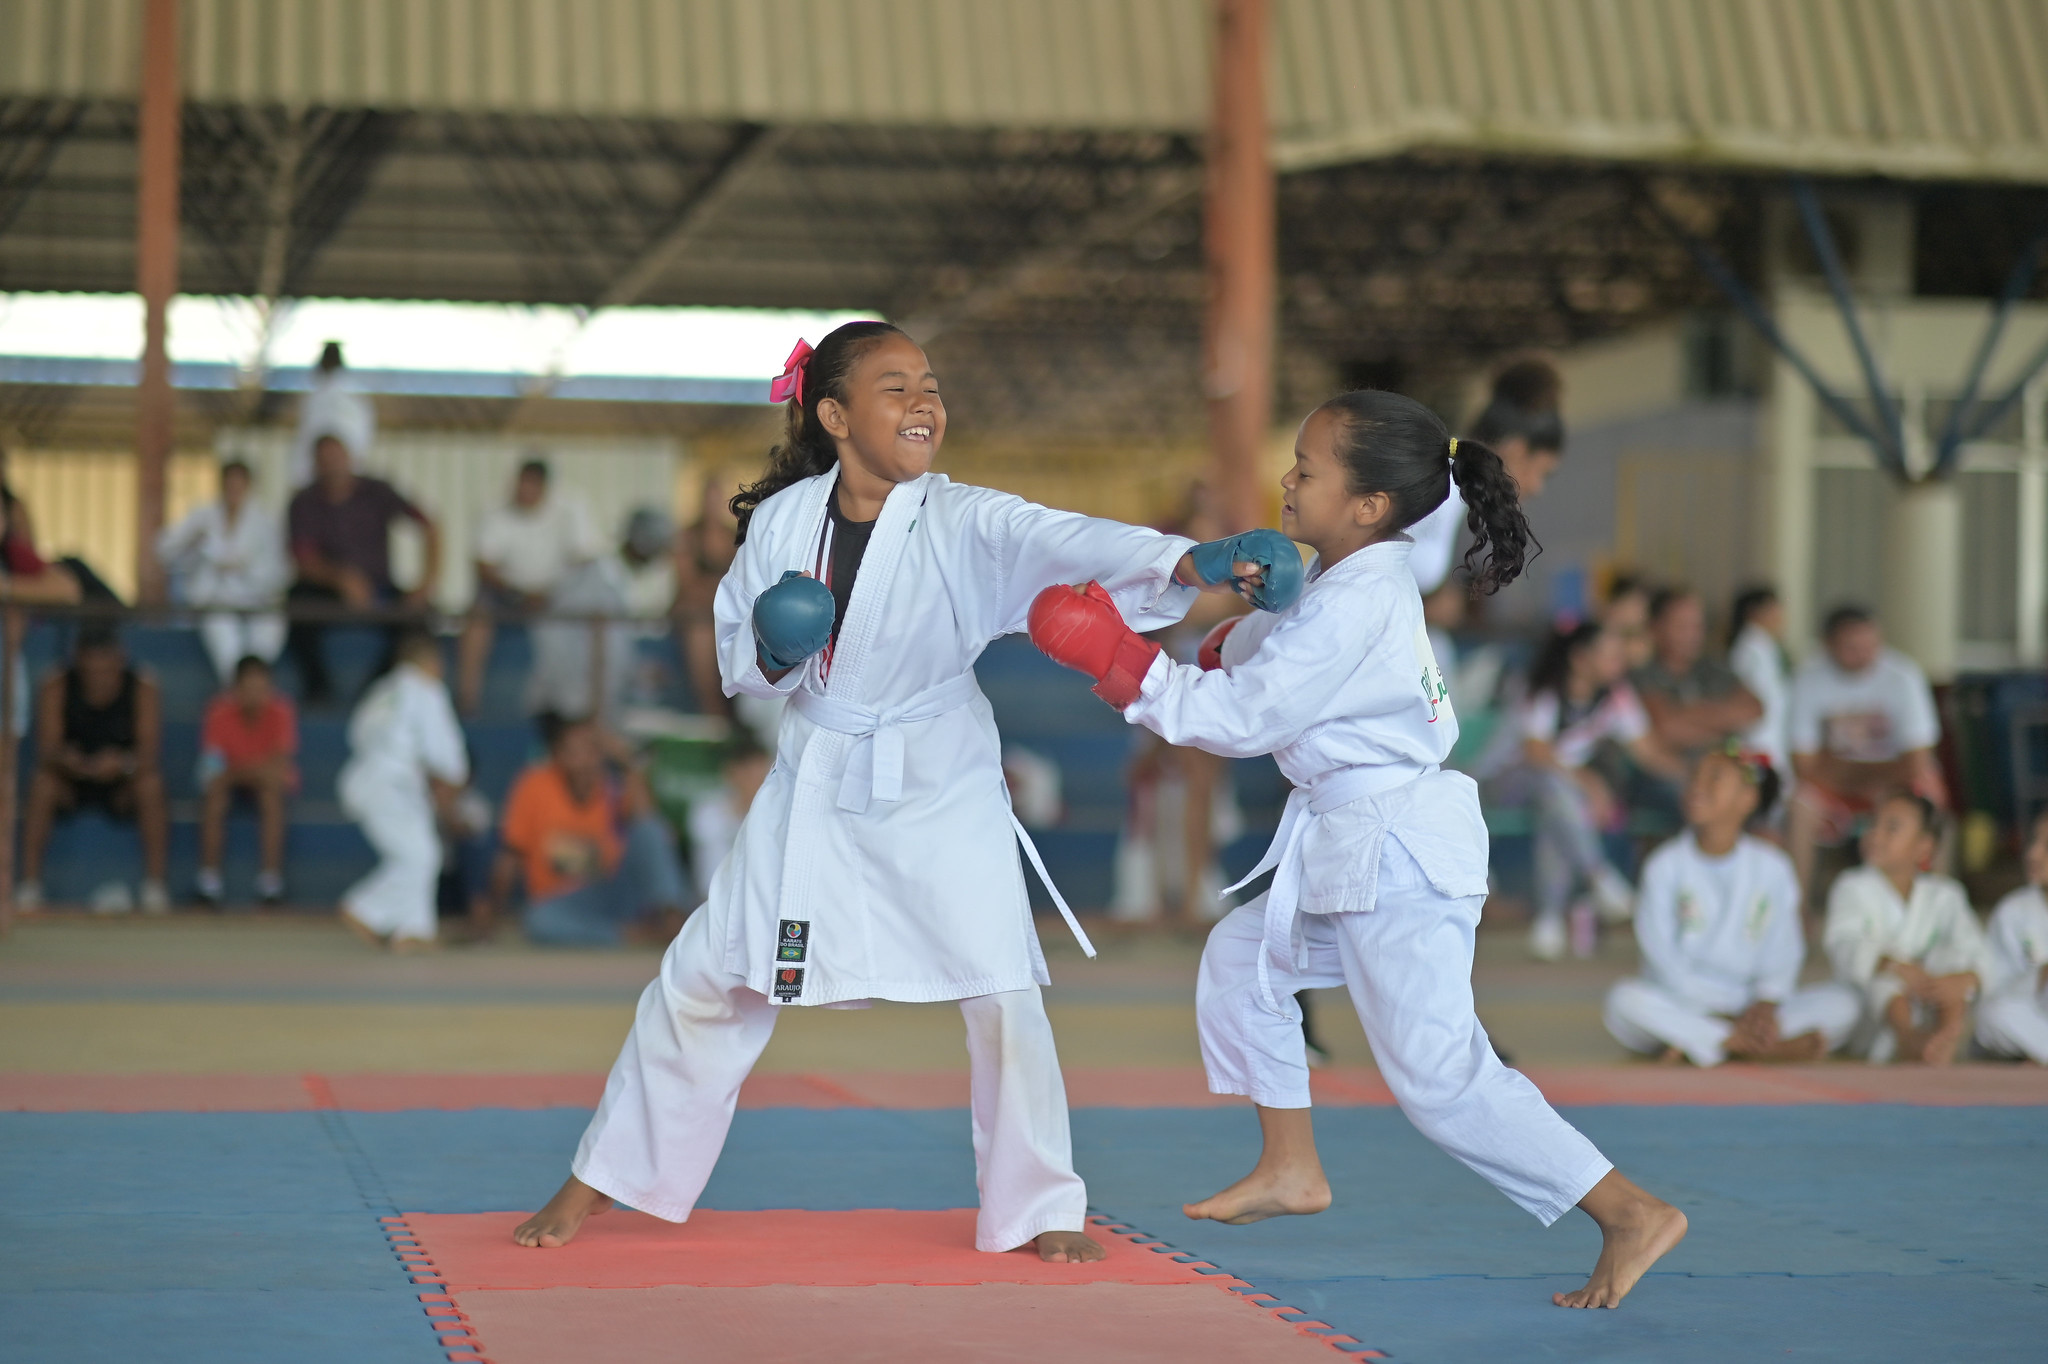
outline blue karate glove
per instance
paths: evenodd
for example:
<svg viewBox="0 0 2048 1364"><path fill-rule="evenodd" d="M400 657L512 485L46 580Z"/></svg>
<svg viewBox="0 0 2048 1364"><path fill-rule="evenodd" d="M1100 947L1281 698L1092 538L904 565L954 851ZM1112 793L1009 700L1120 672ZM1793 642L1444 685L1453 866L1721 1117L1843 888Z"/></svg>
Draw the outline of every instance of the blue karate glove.
<svg viewBox="0 0 2048 1364"><path fill-rule="evenodd" d="M1260 565L1264 582L1244 593L1254 607L1271 612L1284 611L1298 599L1303 588L1304 572L1299 552L1288 538L1276 530L1262 528L1197 545L1189 552L1195 572L1207 586L1234 578L1233 566L1241 561Z"/></svg>
<svg viewBox="0 0 2048 1364"><path fill-rule="evenodd" d="M765 671L791 668L823 649L830 640L836 605L831 591L821 581L791 569L780 580L760 594L753 605L752 618L758 656Z"/></svg>

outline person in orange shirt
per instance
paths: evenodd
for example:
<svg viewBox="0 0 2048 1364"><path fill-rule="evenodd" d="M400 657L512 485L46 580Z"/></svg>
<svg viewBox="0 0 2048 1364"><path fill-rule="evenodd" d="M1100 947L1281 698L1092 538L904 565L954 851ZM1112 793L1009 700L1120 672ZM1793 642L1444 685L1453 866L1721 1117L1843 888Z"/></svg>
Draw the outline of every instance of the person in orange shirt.
<svg viewBox="0 0 2048 1364"><path fill-rule="evenodd" d="M270 665L257 655L241 657L234 670L232 684L209 703L202 726L200 772L202 795L201 864L196 877L197 896L206 904L218 908L224 894L221 870L227 816L235 792L247 791L257 803L260 826L261 868L254 884L259 898L267 906L282 900L287 798L296 790L298 778L294 760L298 746L297 718L291 701L274 689Z"/></svg>
<svg viewBox="0 0 2048 1364"><path fill-rule="evenodd" d="M527 935L533 942L550 945L613 945L625 940L666 941L680 927L687 890L670 831L656 813L642 776L623 749L592 720L545 713L538 721L549 756L521 774L507 799L485 913L486 927L506 911L516 882L525 882Z"/></svg>

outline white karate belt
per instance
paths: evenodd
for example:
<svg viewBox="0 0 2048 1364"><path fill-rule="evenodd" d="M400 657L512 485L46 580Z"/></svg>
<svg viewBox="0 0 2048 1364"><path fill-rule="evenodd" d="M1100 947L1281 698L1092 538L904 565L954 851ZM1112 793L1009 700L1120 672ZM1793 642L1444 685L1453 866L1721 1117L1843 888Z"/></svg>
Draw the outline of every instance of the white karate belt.
<svg viewBox="0 0 2048 1364"><path fill-rule="evenodd" d="M1391 791L1438 770L1437 764L1423 765L1373 765L1342 768L1318 777L1307 788L1297 787L1289 795L1277 833L1257 866L1241 880L1224 890L1225 895L1235 892L1269 870L1276 872L1267 896L1257 974L1261 1005L1275 1014L1285 1014L1274 993L1269 962L1276 959L1302 969L1304 953L1295 938L1301 879L1301 845L1314 819L1359 800ZM1387 827L1383 820L1369 828L1357 855L1376 867Z"/></svg>
<svg viewBox="0 0 2048 1364"><path fill-rule="evenodd" d="M853 737L837 800L838 808L856 813L865 813L872 801L895 802L901 798L904 758L902 726L934 719L968 704L980 694L974 675L970 671L935 685L884 711L802 689L790 693L790 704L818 727ZM1085 954L1092 959L1097 952L1049 873L1031 837L1012 812L1010 817L1014 833L1031 865Z"/></svg>

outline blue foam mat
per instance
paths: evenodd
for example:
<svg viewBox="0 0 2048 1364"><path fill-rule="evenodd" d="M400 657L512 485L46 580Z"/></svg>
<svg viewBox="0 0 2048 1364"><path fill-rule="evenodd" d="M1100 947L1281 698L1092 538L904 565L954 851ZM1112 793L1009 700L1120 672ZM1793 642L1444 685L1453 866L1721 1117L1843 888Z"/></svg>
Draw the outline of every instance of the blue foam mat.
<svg viewBox="0 0 2048 1364"><path fill-rule="evenodd" d="M1425 1142L1391 1109L1322 1110L1317 1129L1339 1202L1328 1215L1231 1228L1185 1220L1178 1205L1242 1175L1256 1152L1256 1125L1241 1109L1076 1111L1075 1156L1096 1204L1402 1360L1658 1360L1886 1357L1988 1360L2040 1358L2048 1312L2048 1109L1776 1108L1587 1108L1567 1114L1628 1171L1687 1210L1694 1232L1618 1313L1565 1313L1548 1305L1549 1293L1580 1283L1598 1248L1590 1222L1574 1213L1547 1231ZM477 1212L532 1208L559 1184L587 1114L561 1110L362 1114L0 1114L0 1185L11 1192L0 1240L8 1360L441 1359L410 1286L382 1243L379 1211ZM972 1156L964 1111L784 1110L742 1111L703 1203L715 1208L952 1208L973 1202Z"/></svg>

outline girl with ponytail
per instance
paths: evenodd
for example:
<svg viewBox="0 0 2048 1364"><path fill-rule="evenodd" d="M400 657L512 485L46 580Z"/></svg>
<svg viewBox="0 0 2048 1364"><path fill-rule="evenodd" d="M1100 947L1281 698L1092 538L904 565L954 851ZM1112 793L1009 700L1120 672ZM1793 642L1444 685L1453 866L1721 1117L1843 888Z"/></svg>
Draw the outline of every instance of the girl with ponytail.
<svg viewBox="0 0 2048 1364"><path fill-rule="evenodd" d="M1274 531L1206 543L1050 509L930 472L947 430L938 381L924 352L897 327L855 321L794 351L770 395L787 406L788 429L763 475L731 500L739 544L711 611L720 680L726 693L786 699L773 763L702 906L670 944L559 1193L513 1233L522 1246L558 1248L615 1198L668 1220L686 1220L719 1155L739 1090L784 1008L957 1000L967 1028L979 1188L978 1249L1002 1253L1028 1244L1053 1263L1103 1259L1103 1248L1083 1231L1087 1192L1073 1168L1063 1084L1039 987L1048 982L1020 864L1019 843L1042 878L1043 864L1009 807L998 734L972 665L993 638L1021 631L1040 588L1097 574L1110 614L1150 631L1180 620L1199 590L1235 590L1269 611L1290 605L1302 577L1299 551ZM1085 950L1094 953L1063 900L1051 893Z"/></svg>
<svg viewBox="0 0 2048 1364"><path fill-rule="evenodd" d="M1230 1188L1184 1208L1187 1216L1237 1223L1324 1210L1332 1199L1314 1144L1298 991L1348 986L1385 1081L1415 1127L1547 1225L1577 1204L1601 1226L1605 1246L1586 1287L1553 1300L1569 1307L1614 1306L1686 1230L1683 1214L1629 1182L1518 1073L1502 1065L1472 1009L1473 936L1487 892L1488 838L1472 779L1439 769L1457 738L1457 723L1426 633L1406 529L1456 495L1474 542L1464 561L1478 592L1511 583L1534 551L1513 476L1490 446L1451 435L1427 408L1398 394L1364 391L1333 398L1303 421L1283 487L1282 530L1315 551L1307 585L1291 609L1229 620L1210 634L1195 666L1178 665L1109 619L1089 588L1050 587L1032 609L1032 637L1055 660L1095 672L1107 658L1138 681L1123 715L1175 743L1234 758L1271 754L1295 787L1272 845L1252 875L1274 872L1271 889L1219 922L1206 943L1198 981L1198 1036L1212 1092L1248 1095L1257 1106L1265 1147L1253 1171Z"/></svg>

